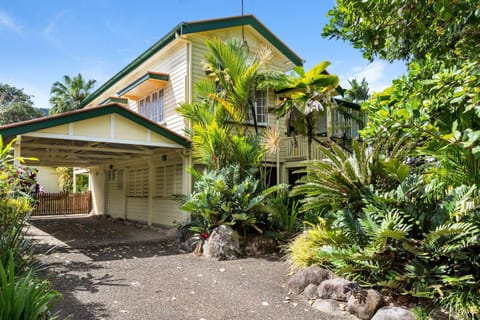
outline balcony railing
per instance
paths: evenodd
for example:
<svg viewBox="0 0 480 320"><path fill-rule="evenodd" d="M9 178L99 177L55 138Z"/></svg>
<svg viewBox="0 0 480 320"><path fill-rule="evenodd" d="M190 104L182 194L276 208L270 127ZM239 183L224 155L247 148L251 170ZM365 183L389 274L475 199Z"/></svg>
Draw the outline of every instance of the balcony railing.
<svg viewBox="0 0 480 320"><path fill-rule="evenodd" d="M308 138L301 135L286 137L283 144L286 149L286 161L300 161L308 159ZM326 157L320 152L318 147L320 144L318 141L314 140L311 146L311 159L322 159Z"/></svg>

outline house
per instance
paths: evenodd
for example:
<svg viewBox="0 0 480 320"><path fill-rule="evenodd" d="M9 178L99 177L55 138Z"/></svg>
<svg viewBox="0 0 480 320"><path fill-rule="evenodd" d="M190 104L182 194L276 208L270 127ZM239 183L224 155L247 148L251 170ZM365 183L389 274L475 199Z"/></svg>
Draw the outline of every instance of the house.
<svg viewBox="0 0 480 320"><path fill-rule="evenodd" d="M83 109L0 127L0 134L7 138L16 137L15 154L25 157L37 157L38 162L27 161L29 165L53 167L58 166L80 167L88 169L93 202L93 212L153 224L163 224L170 225L186 219L172 195L189 193L192 189L192 176L185 170L193 165L189 141L184 135L184 130L189 125L175 110L180 103L193 101L193 83L206 76L201 64L206 52L205 40L214 37L225 39L234 37L246 40L251 51L264 44L271 48L273 56L271 68L285 72L303 64L303 60L251 14L220 19L180 23L163 37L96 90L83 103ZM260 126L276 126L280 132L288 133L284 138L284 146L279 154L268 157L265 162L275 177L274 183L288 180L288 171L298 167L305 158L305 140L289 133L287 123L266 112L267 106L276 104L276 92L264 92L257 101L257 121ZM320 122L319 132L327 128L328 123Z"/></svg>

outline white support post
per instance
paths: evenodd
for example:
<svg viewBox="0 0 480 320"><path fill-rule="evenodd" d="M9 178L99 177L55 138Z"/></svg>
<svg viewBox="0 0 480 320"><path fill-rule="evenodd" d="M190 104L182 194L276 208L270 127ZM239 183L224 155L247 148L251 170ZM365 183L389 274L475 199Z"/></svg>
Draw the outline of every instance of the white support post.
<svg viewBox="0 0 480 320"><path fill-rule="evenodd" d="M191 168L193 164L192 155L190 151L190 150L185 149L183 155L183 178L184 176L183 185L183 194L187 194L192 192L192 176L191 174L187 172L187 169Z"/></svg>
<svg viewBox="0 0 480 320"><path fill-rule="evenodd" d="M155 173L154 162L152 157L148 157L148 225L150 225L153 223L154 213L154 201L153 197L155 190Z"/></svg>
<svg viewBox="0 0 480 320"><path fill-rule="evenodd" d="M18 136L17 137L13 147L14 149L14 165L19 167L20 163L19 157L21 157L21 137L20 135Z"/></svg>
<svg viewBox="0 0 480 320"><path fill-rule="evenodd" d="M123 185L123 218L126 219L127 219L127 205L128 192L127 194L128 188L128 184L127 186L128 181L128 177L129 171L128 167L124 167L123 172L123 178L122 176L123 182L122 181Z"/></svg>

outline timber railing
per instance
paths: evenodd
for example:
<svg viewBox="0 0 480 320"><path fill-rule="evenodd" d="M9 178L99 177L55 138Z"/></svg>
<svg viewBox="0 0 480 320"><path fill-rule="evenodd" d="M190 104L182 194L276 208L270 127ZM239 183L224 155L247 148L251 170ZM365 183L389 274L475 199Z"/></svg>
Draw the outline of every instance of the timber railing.
<svg viewBox="0 0 480 320"><path fill-rule="evenodd" d="M307 160L308 156L308 138L301 135L293 136L288 137L284 140L284 144L286 148L286 160L288 161L303 160ZM311 158L312 159L320 160L326 157L318 150L318 145L321 143L315 138L312 143L311 150L312 153Z"/></svg>
<svg viewBox="0 0 480 320"><path fill-rule="evenodd" d="M65 192L57 193L34 193L32 196L36 199L36 204L31 214L33 216L61 215L88 214L92 209L92 196L90 191L79 193L69 193Z"/></svg>

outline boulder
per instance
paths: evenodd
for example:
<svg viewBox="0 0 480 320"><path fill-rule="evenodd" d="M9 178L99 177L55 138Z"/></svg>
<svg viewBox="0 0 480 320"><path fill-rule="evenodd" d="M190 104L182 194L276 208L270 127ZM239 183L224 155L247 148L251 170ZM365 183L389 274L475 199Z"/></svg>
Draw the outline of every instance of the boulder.
<svg viewBox="0 0 480 320"><path fill-rule="evenodd" d="M319 284L318 290L318 294L319 298L324 299L332 299L340 301L347 301L352 294L354 292L359 290L359 286L358 283L347 280L343 278L336 278L330 279L324 281Z"/></svg>
<svg viewBox="0 0 480 320"><path fill-rule="evenodd" d="M347 311L361 319L370 320L375 313L384 303L383 297L380 292L372 289L367 290L361 289L353 293L348 300Z"/></svg>
<svg viewBox="0 0 480 320"><path fill-rule="evenodd" d="M329 279L330 275L330 271L315 266L311 266L301 270L294 274L288 282L288 288L295 293L298 294L302 293L307 286L311 284L319 285L323 280Z"/></svg>
<svg viewBox="0 0 480 320"><path fill-rule="evenodd" d="M395 307L387 306L379 309L371 319L374 320L415 320L416 318L414 314L409 310L403 307Z"/></svg>
<svg viewBox="0 0 480 320"><path fill-rule="evenodd" d="M317 299L312 306L313 308L330 316L334 317L338 317L344 315L341 311L340 305L338 301L332 300Z"/></svg>
<svg viewBox="0 0 480 320"><path fill-rule="evenodd" d="M318 285L314 284L309 284L304 290L302 294L307 298L310 299L317 299L318 297Z"/></svg>
<svg viewBox="0 0 480 320"><path fill-rule="evenodd" d="M214 229L208 238L203 245L203 252L204 256L217 260L232 260L237 259L241 256L240 243L239 238L240 240L239 234L230 227L226 225L221 225Z"/></svg>
<svg viewBox="0 0 480 320"><path fill-rule="evenodd" d="M244 249L244 254L247 256L252 256L256 257L261 256L268 254L276 253L278 250L278 245L277 241L271 238L263 236L252 236L254 237L249 237L245 240Z"/></svg>

